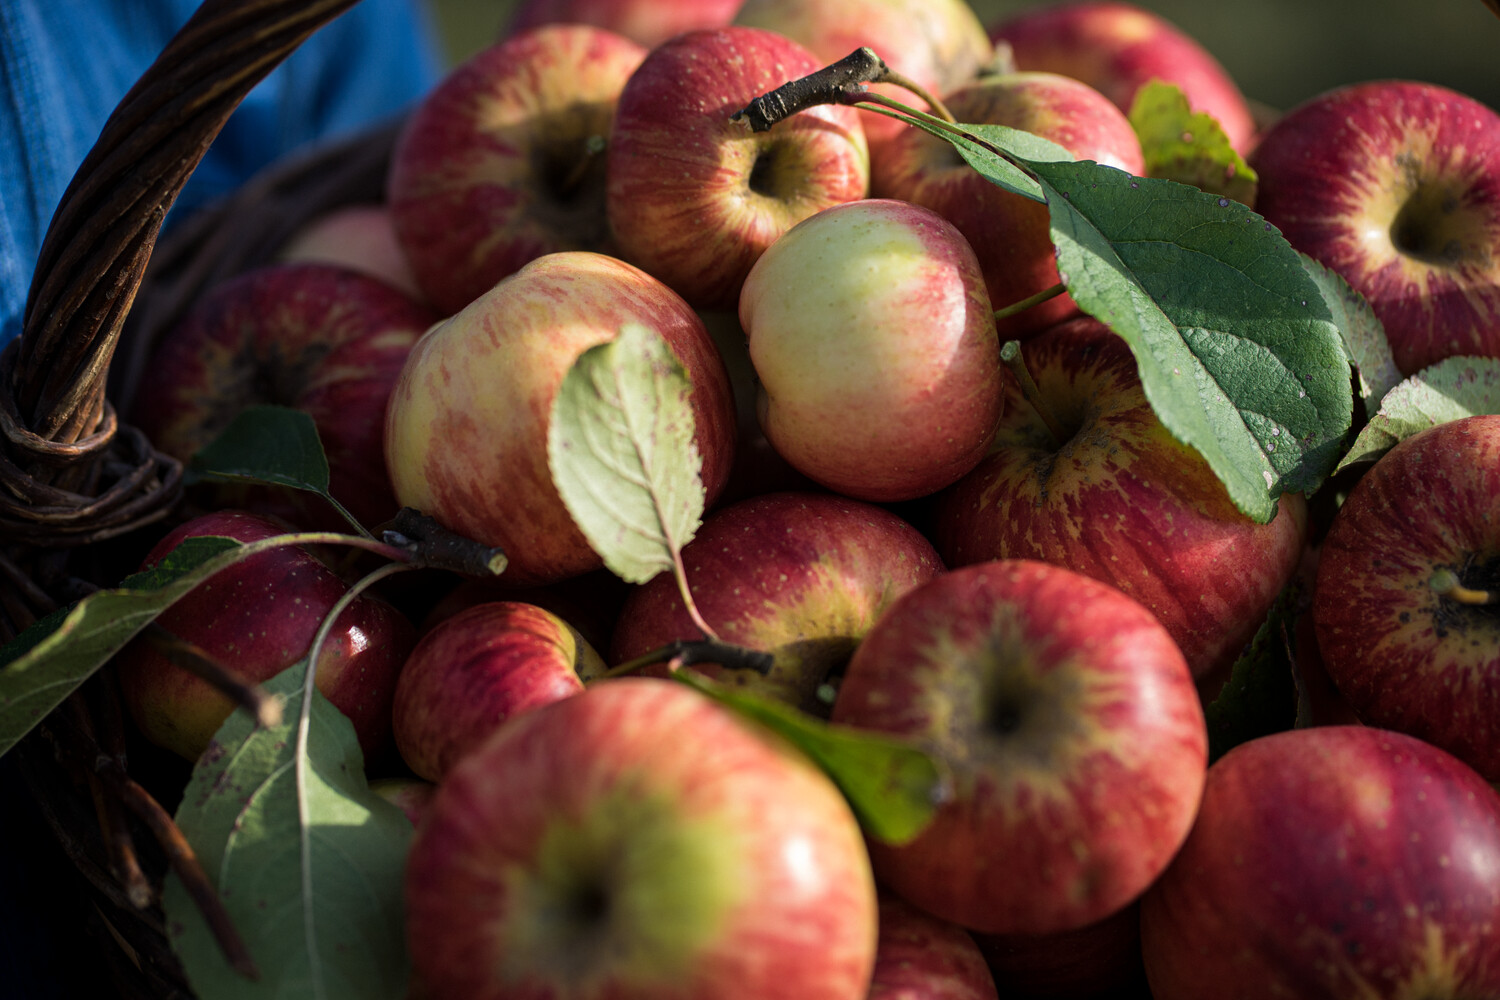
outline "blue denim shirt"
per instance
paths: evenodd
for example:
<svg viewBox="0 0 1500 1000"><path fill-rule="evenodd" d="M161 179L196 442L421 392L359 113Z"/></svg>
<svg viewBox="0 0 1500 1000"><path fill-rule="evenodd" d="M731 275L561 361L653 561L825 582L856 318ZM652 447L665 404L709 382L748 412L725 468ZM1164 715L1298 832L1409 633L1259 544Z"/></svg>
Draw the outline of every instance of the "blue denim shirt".
<svg viewBox="0 0 1500 1000"><path fill-rule="evenodd" d="M0 0L0 348L18 334L36 257L58 201L113 108L198 5L198 0ZM235 187L260 168L300 145L357 129L401 110L434 84L442 65L422 0L363 0L312 36L245 99L196 170L172 211L175 218Z"/></svg>

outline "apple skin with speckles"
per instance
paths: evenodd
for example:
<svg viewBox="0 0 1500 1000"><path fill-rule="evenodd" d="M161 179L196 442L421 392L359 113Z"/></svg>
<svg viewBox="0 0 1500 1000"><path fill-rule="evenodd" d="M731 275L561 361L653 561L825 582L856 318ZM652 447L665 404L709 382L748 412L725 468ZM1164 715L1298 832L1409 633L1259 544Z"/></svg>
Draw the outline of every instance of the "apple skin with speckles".
<svg viewBox="0 0 1500 1000"><path fill-rule="evenodd" d="M1427 82L1379 80L1338 87L1293 108L1268 128L1248 160L1259 176L1255 209L1281 230L1291 245L1343 277L1367 301L1382 325L1398 370L1409 376L1451 355L1500 356L1500 113L1465 95Z"/></svg>
<svg viewBox="0 0 1500 1000"><path fill-rule="evenodd" d="M878 930L876 890L858 823L837 785L790 744L684 685L661 678L628 677L597 682L583 692L515 718L451 770L431 802L410 850L405 875L407 934L418 994L452 1000L543 1000L589 996L622 1000L757 1000L773 996L807 1000L867 1000Z"/></svg>
<svg viewBox="0 0 1500 1000"><path fill-rule="evenodd" d="M675 292L643 271L615 258L585 251L566 251L539 257L499 283L454 316L428 331L414 348L391 394L386 423L385 456L398 501L433 517L450 530L504 550L509 561L503 577L508 584L552 583L599 568L602 561L573 521L553 483L547 456L547 435L552 405L568 369L588 348L612 340L625 323L641 323L661 336L688 372L703 487L710 505L722 490L732 465L736 432L735 406L726 370L701 319Z"/></svg>
<svg viewBox="0 0 1500 1000"><path fill-rule="evenodd" d="M768 131L755 132L732 116L761 95L818 69L822 64L800 44L773 32L745 26L685 32L652 49L621 90L609 138L606 207L619 255L662 280L698 308L734 308L747 273L763 251L792 226L826 208L866 197L869 183L869 155L864 134L854 108L824 104L790 116Z"/></svg>
<svg viewBox="0 0 1500 1000"><path fill-rule="evenodd" d="M870 841L871 858L880 883L915 906L977 932L1047 934L1089 925L1130 904L1164 870L1192 825L1206 771L1207 737L1203 712L1188 666L1168 633L1144 607L1114 588L1060 567L1028 560L999 560L950 571L901 598L866 635L849 663L831 720L916 741L950 770L954 791L922 833L904 846Z"/></svg>
<svg viewBox="0 0 1500 1000"><path fill-rule="evenodd" d="M1297 569L1307 536L1306 500L1299 494L1283 495L1275 518L1260 525L1237 509L1203 457L1171 436L1146 400L1134 355L1122 339L1090 316L1065 321L1023 341L1021 356L1064 440L1057 440L1007 372L1005 415L984 459L974 470L938 496L933 517L935 546L950 568L998 558L1037 559L1061 565L1116 586L1150 609L1171 633L1210 698Z"/></svg>
<svg viewBox="0 0 1500 1000"><path fill-rule="evenodd" d="M769 675L696 663L694 668L724 682L826 717L829 704L819 699L819 687L844 666L860 639L901 595L940 574L944 568L930 542L911 524L884 508L831 494L793 490L746 499L711 513L681 553L693 602L707 623L726 641L774 654ZM701 638L669 573L634 588L622 607L611 644L610 662L620 664L679 639Z"/></svg>
<svg viewBox="0 0 1500 1000"><path fill-rule="evenodd" d="M254 684L268 680L305 656L326 615L348 590L348 584L311 552L293 545L255 554L214 574L157 616L156 623ZM379 758L391 744L391 709L399 671L415 641L415 629L395 607L367 592L357 597L337 618L317 659L317 687L351 722L367 761ZM197 760L234 707L229 698L206 681L175 664L145 639L137 638L116 656L123 700L145 738L189 760ZM187 538L221 535L247 544L289 533L285 523L248 511L222 510L199 516L170 531L143 559L143 569L157 564Z"/></svg>
<svg viewBox="0 0 1500 1000"><path fill-rule="evenodd" d="M874 972L868 1000L998 1000L995 981L974 938L960 926L923 912L890 893L881 893L879 900L879 935Z"/></svg>
<svg viewBox="0 0 1500 1000"><path fill-rule="evenodd" d="M1319 551L1311 614L1323 667L1344 700L1363 723L1414 735L1459 757L1491 782L1500 782L1500 415L1476 415L1434 426L1401 441L1363 474L1336 513ZM1460 589L1439 585L1435 578L1441 571L1452 575ZM1481 595L1487 595L1490 603L1473 603Z"/></svg>
<svg viewBox="0 0 1500 1000"><path fill-rule="evenodd" d="M868 502L891 502L927 496L959 479L982 459L1003 407L1002 367L994 317L975 252L955 226L931 209L894 199L869 199L825 209L788 231L755 262L740 294L739 317L759 384L757 415L768 442L793 468L827 489Z"/></svg>
<svg viewBox="0 0 1500 1000"><path fill-rule="evenodd" d="M1141 901L1142 954L1155 1000L1230 1000L1434 997L1500 997L1500 797L1479 775L1451 755L1413 737L1364 726L1323 726L1282 732L1238 745L1210 767L1199 815L1181 851Z"/></svg>

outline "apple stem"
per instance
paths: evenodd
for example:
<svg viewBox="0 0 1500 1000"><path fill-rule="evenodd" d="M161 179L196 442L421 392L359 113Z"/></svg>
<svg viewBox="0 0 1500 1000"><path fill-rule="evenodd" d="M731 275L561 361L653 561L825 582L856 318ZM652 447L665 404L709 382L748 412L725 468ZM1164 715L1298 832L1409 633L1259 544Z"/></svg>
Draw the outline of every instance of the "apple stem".
<svg viewBox="0 0 1500 1000"><path fill-rule="evenodd" d="M1440 596L1470 605L1485 605L1500 602L1500 597L1489 591L1469 588L1463 585L1456 573L1446 568L1436 571L1430 581L1430 585Z"/></svg>
<svg viewBox="0 0 1500 1000"><path fill-rule="evenodd" d="M728 669L751 669L764 676L770 673L773 662L773 654L725 642L716 638L697 640L676 640L664 646L609 669L597 679L606 679L629 675L641 669L660 663L669 663L674 668L701 663L716 663Z"/></svg>
<svg viewBox="0 0 1500 1000"><path fill-rule="evenodd" d="M1006 342L1001 349L1001 360L1016 378L1023 398L1039 416L1052 438L1054 447L1060 448L1070 435L1064 433L1061 426L1041 401L1041 393L1022 357L1020 343L1017 339Z"/></svg>
<svg viewBox="0 0 1500 1000"><path fill-rule="evenodd" d="M269 728L280 724L282 717L282 700L277 696L269 696L258 686L218 661L201 648L177 636L156 622L151 622L142 633L142 637L157 651L173 664L187 670L207 682L253 716L260 728Z"/></svg>
<svg viewBox="0 0 1500 1000"><path fill-rule="evenodd" d="M397 513L389 529L383 532L383 542L401 552L389 558L412 562L430 568L447 569L464 575L481 577L499 575L508 562L502 549L491 547L446 529L433 518L407 506Z"/></svg>
<svg viewBox="0 0 1500 1000"><path fill-rule="evenodd" d="M910 91L928 104L936 115L951 124L956 120L938 98L905 76L893 70L869 47L865 45L838 61L759 96L731 116L731 120L746 125L754 132L764 132L783 119L814 106L829 104L851 105L869 101L905 111L909 109L898 103L868 92L865 85L871 83L890 83Z"/></svg>
<svg viewBox="0 0 1500 1000"><path fill-rule="evenodd" d="M1005 319L1058 296L1066 292L1066 286L1060 282L1044 290L1007 306L994 310L994 316L997 321Z"/></svg>

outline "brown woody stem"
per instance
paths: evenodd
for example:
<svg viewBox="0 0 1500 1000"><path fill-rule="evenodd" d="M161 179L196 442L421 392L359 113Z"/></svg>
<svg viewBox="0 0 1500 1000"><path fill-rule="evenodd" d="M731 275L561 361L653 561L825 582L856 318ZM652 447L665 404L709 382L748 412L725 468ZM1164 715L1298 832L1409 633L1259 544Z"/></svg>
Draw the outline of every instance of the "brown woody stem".
<svg viewBox="0 0 1500 1000"><path fill-rule="evenodd" d="M701 663L716 663L728 669L749 669L766 676L771 672L774 658L772 654L712 638L700 640L677 640L612 668L602 675L601 679L630 675L646 667L661 663L673 664L673 668Z"/></svg>
<svg viewBox="0 0 1500 1000"><path fill-rule="evenodd" d="M916 82L893 70L867 45L856 50L840 60L755 98L751 103L731 116L732 121L744 123L754 132L767 131L776 123L799 112L818 105L833 104L851 105L869 101L905 111L905 106L870 93L865 85L871 83L888 83L906 89L928 104L936 115L951 123L955 120L939 99Z"/></svg>
<svg viewBox="0 0 1500 1000"><path fill-rule="evenodd" d="M210 684L255 718L260 727L269 728L280 724L282 705L281 698L266 695L260 687L215 659L199 647L175 635L156 622L151 622L142 632L142 638L174 665L187 670Z"/></svg>

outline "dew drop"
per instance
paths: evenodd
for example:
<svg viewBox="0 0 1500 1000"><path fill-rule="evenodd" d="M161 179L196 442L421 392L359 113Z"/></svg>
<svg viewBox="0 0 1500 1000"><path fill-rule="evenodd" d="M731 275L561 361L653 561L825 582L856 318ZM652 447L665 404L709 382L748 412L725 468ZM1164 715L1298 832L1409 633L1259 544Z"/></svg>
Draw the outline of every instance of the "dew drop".
<svg viewBox="0 0 1500 1000"><path fill-rule="evenodd" d="M1228 207L1230 203L1228 199L1222 196L1218 201L1219 207Z"/></svg>

